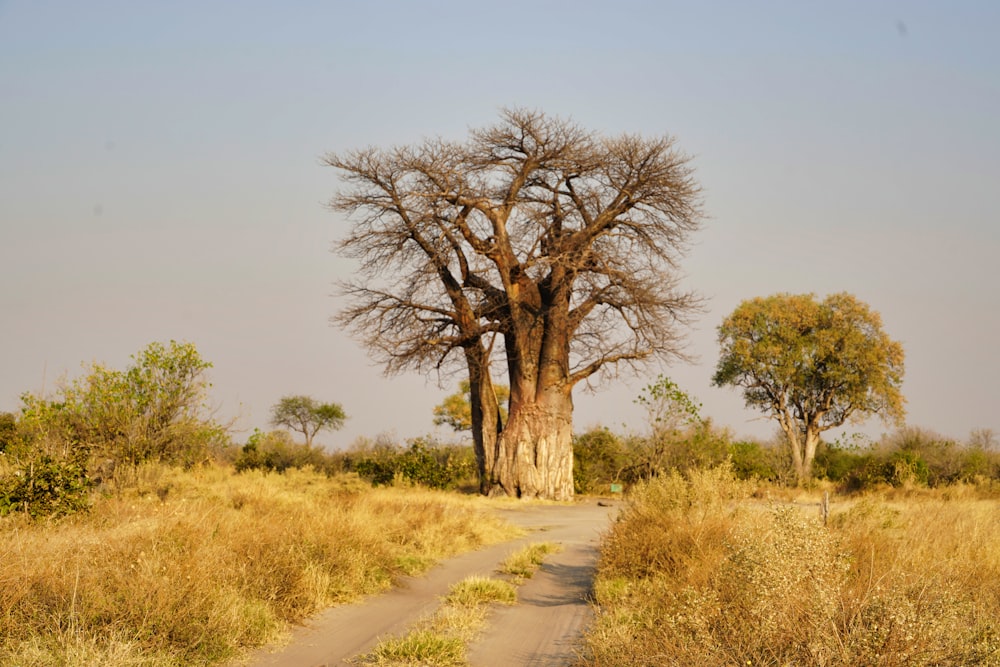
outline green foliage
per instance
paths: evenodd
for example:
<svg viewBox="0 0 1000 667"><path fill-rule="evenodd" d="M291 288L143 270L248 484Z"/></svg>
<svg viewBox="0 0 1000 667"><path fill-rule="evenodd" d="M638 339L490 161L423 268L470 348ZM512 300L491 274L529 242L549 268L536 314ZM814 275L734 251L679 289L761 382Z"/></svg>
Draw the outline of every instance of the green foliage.
<svg viewBox="0 0 1000 667"><path fill-rule="evenodd" d="M618 436L605 427L598 427L578 435L574 435L573 443L574 467L574 492L581 494L609 491L608 487L611 483L618 482L622 471L629 466L629 457L625 442Z"/></svg>
<svg viewBox="0 0 1000 667"><path fill-rule="evenodd" d="M930 478L930 469L919 453L908 450L893 452L884 468L884 479L893 486L903 486L916 484L926 486Z"/></svg>
<svg viewBox="0 0 1000 667"><path fill-rule="evenodd" d="M442 402L433 409L434 418L433 423L437 425L448 425L456 432L468 431L472 430L471 391L471 384L469 380L462 380L459 385L459 391L446 397ZM501 421L506 424L507 418L507 410L505 406L509 398L510 390L506 385L493 385L499 407Z"/></svg>
<svg viewBox="0 0 1000 667"><path fill-rule="evenodd" d="M838 442L821 446L817 453L816 466L817 475L838 483L844 491L866 490L882 486L904 487L923 486L932 488L957 483L976 483L988 480L1000 479L1000 452L981 447L982 440L973 438L965 445L920 428L905 427L886 436L878 443L859 444Z"/></svg>
<svg viewBox="0 0 1000 667"><path fill-rule="evenodd" d="M84 377L61 385L52 398L26 393L22 395L22 409L15 420L9 414L0 419L0 449L7 460L6 471L0 479L0 506L5 511L23 511L34 516L68 514L86 507L90 488L150 460L190 466L205 459L210 449L228 439L224 429L201 415L208 385L203 373L212 365L202 360L193 344L172 341L168 344L153 343L132 358L132 363L124 372L93 363Z"/></svg>
<svg viewBox="0 0 1000 667"><path fill-rule="evenodd" d="M452 488L475 475L475 459L470 447L443 447L428 438L416 438L409 441L407 448L385 447L353 459L351 465L354 471L374 485L390 485L400 479L427 487L445 489Z"/></svg>
<svg viewBox="0 0 1000 667"><path fill-rule="evenodd" d="M0 454L5 453L8 449L12 449L18 444L18 432L16 420L16 416L12 413L6 412L0 413Z"/></svg>
<svg viewBox="0 0 1000 667"><path fill-rule="evenodd" d="M880 473L874 471L873 462L874 458L870 450L864 450L856 446L846 446L841 443L835 443L831 444L823 443L818 449L815 461L815 473L818 478L824 478L831 481L846 483L847 487L858 488L871 484L874 480L872 476L880 477Z"/></svg>
<svg viewBox="0 0 1000 667"><path fill-rule="evenodd" d="M634 402L647 410L649 424L653 433L674 432L687 427L696 426L702 423L700 415L701 404L696 402L691 396L679 388L677 384L664 375L659 375L656 382L645 387Z"/></svg>
<svg viewBox="0 0 1000 667"><path fill-rule="evenodd" d="M720 358L713 380L714 385L741 387L747 407L758 409L777 421L788 438L801 483L809 478L820 432L878 413L888 421L901 421L904 413L901 390L904 354L902 346L883 333L880 315L850 294L833 294L819 303L812 294L800 295L781 294L745 301L719 325Z"/></svg>
<svg viewBox="0 0 1000 667"><path fill-rule="evenodd" d="M764 481L774 481L779 480L782 455L772 448L768 448L755 441L744 440L730 443L728 447L729 458L734 475L739 479L744 480L754 479Z"/></svg>
<svg viewBox="0 0 1000 667"><path fill-rule="evenodd" d="M211 443L225 438L224 429L202 416L209 385L203 373L212 365L202 359L193 344L171 341L168 345L153 343L132 358L134 362L124 371L117 371L98 364L92 365L84 377L60 387L54 400L27 393L22 396L22 412L18 426L33 446L57 458L64 458L83 448L96 459L111 459L118 464L135 465L152 460L189 465L204 459Z"/></svg>
<svg viewBox="0 0 1000 667"><path fill-rule="evenodd" d="M256 428L239 453L234 462L234 467L238 473L249 470L259 470L282 473L291 468L301 469L307 467L330 474L343 471L344 456L336 454L329 454L317 448L294 442L286 431L273 431L265 433Z"/></svg>
<svg viewBox="0 0 1000 667"><path fill-rule="evenodd" d="M724 462L730 454L730 433L714 428L710 420L700 417L701 405L666 376L660 375L655 382L645 387L634 402L647 410L649 433L622 438L602 427L574 437L574 485L576 493L592 493L607 490L611 482L631 484L675 471L685 471L716 466Z"/></svg>
<svg viewBox="0 0 1000 667"><path fill-rule="evenodd" d="M619 472L621 480L632 482L665 474L671 471L684 471L718 465L727 459L730 436L728 432L714 428L710 420L702 418L700 414L701 405L668 378L660 374L656 382L644 388L634 403L646 407L649 432L645 436L629 438L625 443L627 464Z"/></svg>
<svg viewBox="0 0 1000 667"><path fill-rule="evenodd" d="M87 476L85 463L75 460L58 460L46 454L40 454L18 467L13 474L0 478L0 515L12 512L22 512L34 518L71 514L88 508L91 483Z"/></svg>
<svg viewBox="0 0 1000 667"><path fill-rule="evenodd" d="M347 417L342 407L335 403L321 403L308 396L297 395L284 397L272 408L271 419L271 426L282 426L303 434L307 446L311 446L315 435L322 430L337 430L341 428Z"/></svg>

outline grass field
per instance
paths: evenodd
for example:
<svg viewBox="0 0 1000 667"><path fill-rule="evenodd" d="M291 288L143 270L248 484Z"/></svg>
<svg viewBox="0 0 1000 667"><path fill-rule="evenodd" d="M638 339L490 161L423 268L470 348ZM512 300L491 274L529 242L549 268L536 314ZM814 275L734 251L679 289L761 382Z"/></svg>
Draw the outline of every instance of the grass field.
<svg viewBox="0 0 1000 667"><path fill-rule="evenodd" d="M185 472L163 467L142 468L133 489L99 500L90 512L53 523L34 523L12 514L0 522L0 664L23 667L65 665L157 667L218 664L249 648L280 639L289 625L324 607L385 589L397 575L418 573L445 556L510 537L515 530L493 517L479 498L414 489L372 488L352 477L330 479L312 472L291 470L282 475L238 474L216 467Z"/></svg>
<svg viewBox="0 0 1000 667"><path fill-rule="evenodd" d="M888 492L835 501L828 525L824 526L813 502L763 501L751 496L760 489L734 479L725 468L659 479L638 490L604 541L597 584L598 617L587 637L585 665L607 667L681 665L719 666L1000 665L1000 508L996 499L984 498L972 487Z"/></svg>

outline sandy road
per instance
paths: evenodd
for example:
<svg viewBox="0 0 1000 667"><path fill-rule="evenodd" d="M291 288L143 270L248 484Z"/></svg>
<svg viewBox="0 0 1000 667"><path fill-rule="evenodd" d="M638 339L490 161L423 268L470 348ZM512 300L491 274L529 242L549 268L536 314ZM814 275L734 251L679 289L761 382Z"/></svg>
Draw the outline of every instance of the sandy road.
<svg viewBox="0 0 1000 667"><path fill-rule="evenodd" d="M509 554L527 544L544 541L558 543L564 548L558 553L549 555L539 572L519 588L519 602L516 606L494 609L489 618L489 626L468 650L471 667L563 667L573 661L576 643L591 614L587 600L596 562L599 537L618 510L589 501L572 505L530 506L499 511L507 520L530 529L528 536L449 559L422 576L403 580L400 586L384 594L353 604L328 609L294 632L291 642L277 652L261 651L251 657L250 667L331 667L347 665L350 658L370 650L382 636L403 634L412 623L434 612L451 585L471 575L490 576Z"/></svg>

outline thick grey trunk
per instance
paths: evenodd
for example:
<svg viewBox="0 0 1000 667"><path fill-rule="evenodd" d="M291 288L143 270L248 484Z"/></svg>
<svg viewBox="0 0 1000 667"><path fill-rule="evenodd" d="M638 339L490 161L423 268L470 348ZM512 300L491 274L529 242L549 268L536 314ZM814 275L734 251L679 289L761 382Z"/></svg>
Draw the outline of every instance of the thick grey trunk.
<svg viewBox="0 0 1000 667"><path fill-rule="evenodd" d="M491 496L506 495L522 498L541 498L555 500L570 500L573 496L572 413L572 401L567 395L531 403L523 403L513 408L506 426L497 440L497 456L489 476L486 492Z"/></svg>

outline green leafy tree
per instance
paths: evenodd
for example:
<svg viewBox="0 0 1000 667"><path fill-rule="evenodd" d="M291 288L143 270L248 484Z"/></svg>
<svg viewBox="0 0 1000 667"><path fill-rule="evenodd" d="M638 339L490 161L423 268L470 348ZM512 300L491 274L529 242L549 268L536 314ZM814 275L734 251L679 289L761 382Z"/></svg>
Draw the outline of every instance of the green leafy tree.
<svg viewBox="0 0 1000 667"><path fill-rule="evenodd" d="M703 420L700 415L701 404L696 402L690 395L685 392L672 380L661 374L655 382L645 387L634 402L646 409L648 422L653 434L675 434L684 428L701 424Z"/></svg>
<svg viewBox="0 0 1000 667"><path fill-rule="evenodd" d="M272 409L270 424L274 426L285 427L303 434L306 446L311 447L315 435L323 430L337 430L341 428L347 417L341 406L335 403L321 403L308 396L296 395L283 397Z"/></svg>
<svg viewBox="0 0 1000 667"><path fill-rule="evenodd" d="M902 421L905 400L900 390L904 371L904 353L901 345L884 334L879 314L850 294L838 293L818 302L813 294L798 295L782 294L745 301L718 327L721 356L713 378L713 385L742 387L746 406L760 410L778 422L789 443L798 482L803 484L812 478L812 465L822 432L876 414L888 421Z"/></svg>
<svg viewBox="0 0 1000 667"><path fill-rule="evenodd" d="M709 420L700 417L701 404L683 390L670 378L660 374L655 382L645 387L634 402L646 409L649 431L646 435L629 438L627 442L628 464L621 472L622 480L633 481L664 474L672 470L684 471L694 468L716 465L725 459L730 434L714 428Z"/></svg>
<svg viewBox="0 0 1000 667"><path fill-rule="evenodd" d="M442 402L433 409L435 425L449 425L455 432L471 431L473 427L471 396L471 383L467 380L462 380L459 386L459 391L446 397ZM510 391L506 385L493 385L494 391L498 405L498 416L501 422L498 426L500 429L507 418L507 411L505 405L509 399Z"/></svg>
<svg viewBox="0 0 1000 667"><path fill-rule="evenodd" d="M0 511L20 511L37 517L71 513L86 508L90 489L99 482L122 481L120 470L128 470L145 461L156 460L189 465L205 458L212 444L227 440L226 430L204 415L208 383L204 373L212 365L201 358L193 344L171 341L167 344L153 343L132 358L132 364L123 372L96 363L90 366L86 375L72 382L63 382L51 398L28 393L22 394L22 410L15 421L8 416L0 418L0 446L14 473L0 479Z"/></svg>
<svg viewBox="0 0 1000 667"><path fill-rule="evenodd" d="M53 399L27 393L22 396L22 411L18 425L35 447L59 459L65 458L78 448L86 448L94 458L114 460L118 464L136 464L152 459L189 464L204 456L210 442L225 437L225 430L205 415L208 384L206 372L211 366L191 343L172 341L166 344L154 342L132 357L132 364L123 372L94 363L85 376L60 387Z"/></svg>

